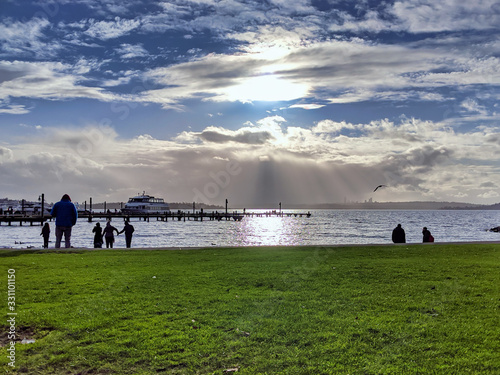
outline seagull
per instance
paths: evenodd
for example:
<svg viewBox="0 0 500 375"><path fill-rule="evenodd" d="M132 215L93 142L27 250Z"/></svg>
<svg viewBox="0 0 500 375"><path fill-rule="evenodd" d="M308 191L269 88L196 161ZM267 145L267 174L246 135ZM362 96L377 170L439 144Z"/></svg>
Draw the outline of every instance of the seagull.
<svg viewBox="0 0 500 375"><path fill-rule="evenodd" d="M378 185L374 190L374 192L378 190L379 188L386 187L386 185Z"/></svg>

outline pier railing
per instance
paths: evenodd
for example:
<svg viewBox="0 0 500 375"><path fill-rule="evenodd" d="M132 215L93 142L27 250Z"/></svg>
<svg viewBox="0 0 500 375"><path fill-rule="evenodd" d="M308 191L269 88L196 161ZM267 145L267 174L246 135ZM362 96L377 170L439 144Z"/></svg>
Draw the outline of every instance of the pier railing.
<svg viewBox="0 0 500 375"><path fill-rule="evenodd" d="M231 220L240 221L245 217L311 217L311 212L292 212L276 211L259 212L243 212L239 211L227 212L197 212L181 211L162 213L134 214L127 214L119 212L89 212L79 213L79 218L86 218L89 222L95 219L106 219L111 220L115 218L126 220L134 218L150 222L151 218L160 221L176 220L179 221L199 221L208 220L212 221Z"/></svg>

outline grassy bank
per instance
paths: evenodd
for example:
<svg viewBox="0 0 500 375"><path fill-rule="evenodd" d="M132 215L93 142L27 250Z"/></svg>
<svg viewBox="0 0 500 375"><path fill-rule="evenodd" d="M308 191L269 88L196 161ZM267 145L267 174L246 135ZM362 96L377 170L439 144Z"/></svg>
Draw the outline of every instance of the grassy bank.
<svg viewBox="0 0 500 375"><path fill-rule="evenodd" d="M14 269L16 277L16 328L21 338L36 339L36 343L16 345L15 369L8 366L7 347L0 348L0 370L7 373L56 374L221 374L238 370L237 374L500 374L500 244L453 245L433 244L396 246L209 249L182 251L21 251L0 251L1 279L1 310L7 313L7 277L9 269ZM5 344L8 326L5 318L1 337Z"/></svg>

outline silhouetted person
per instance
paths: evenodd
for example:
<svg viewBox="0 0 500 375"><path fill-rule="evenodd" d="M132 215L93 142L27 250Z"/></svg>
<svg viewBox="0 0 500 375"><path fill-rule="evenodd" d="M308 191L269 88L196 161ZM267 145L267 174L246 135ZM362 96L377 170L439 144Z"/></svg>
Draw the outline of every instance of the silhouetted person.
<svg viewBox="0 0 500 375"><path fill-rule="evenodd" d="M55 224L56 226L56 237L55 248L60 248L60 245L63 234L65 238L65 248L71 248L71 243L70 243L72 227L75 225L78 217L78 214L75 206L72 202L68 194L64 194L60 201L54 204L51 211L51 216L56 218Z"/></svg>
<svg viewBox="0 0 500 375"><path fill-rule="evenodd" d="M114 238L114 233L112 232L116 231L117 235L119 234L118 230L114 227L113 227L109 221L108 221L106 226L103 231L103 235L106 242L106 248L113 248Z"/></svg>
<svg viewBox="0 0 500 375"><path fill-rule="evenodd" d="M392 233L392 241L395 243L406 243L405 232L404 230L401 226L401 224L398 224L396 228L395 227Z"/></svg>
<svg viewBox="0 0 500 375"><path fill-rule="evenodd" d="M96 224L92 231L94 234L94 248L102 248L102 229L100 225L100 223L96 223Z"/></svg>
<svg viewBox="0 0 500 375"><path fill-rule="evenodd" d="M423 242L434 242L434 239L430 231L426 228L428 227L423 227L423 232L422 230L423 238Z"/></svg>
<svg viewBox="0 0 500 375"><path fill-rule="evenodd" d="M40 235L43 236L44 242L43 248L48 248L49 239L50 235L50 228L49 223L45 223L43 227Z"/></svg>
<svg viewBox="0 0 500 375"><path fill-rule="evenodd" d="M125 221L125 225L124 227L118 234L125 232L126 246L128 248L132 247L131 246L132 235L134 231L134 227L130 224L128 220Z"/></svg>

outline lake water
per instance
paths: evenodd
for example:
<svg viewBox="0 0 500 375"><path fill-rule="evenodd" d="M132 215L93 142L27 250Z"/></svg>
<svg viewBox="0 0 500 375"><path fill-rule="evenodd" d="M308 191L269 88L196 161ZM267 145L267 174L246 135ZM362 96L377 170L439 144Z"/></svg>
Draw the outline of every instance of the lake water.
<svg viewBox="0 0 500 375"><path fill-rule="evenodd" d="M413 211L399 210L311 210L312 217L246 217L241 221L172 221L164 222L153 219L148 223L134 218L131 222L135 229L131 247L190 247L286 245L389 244L391 242L392 229L400 222L406 232L407 243L418 243L422 241L422 227L426 225L438 242L500 241L500 233L491 232L487 230L500 225L500 211L478 210L417 210ZM15 224L9 226L4 223L0 227L0 248L14 248L41 247L44 241L40 235L41 227ZM93 238L92 229L97 221L90 223L83 219L73 227L72 246L93 248ZM125 239L123 234L116 237L115 248L125 247ZM55 224L50 222L51 229L50 248L54 247L55 233ZM123 228L123 219L115 219L112 224L120 230ZM101 226L105 224L105 220L100 220ZM282 212L295 212L294 209Z"/></svg>

